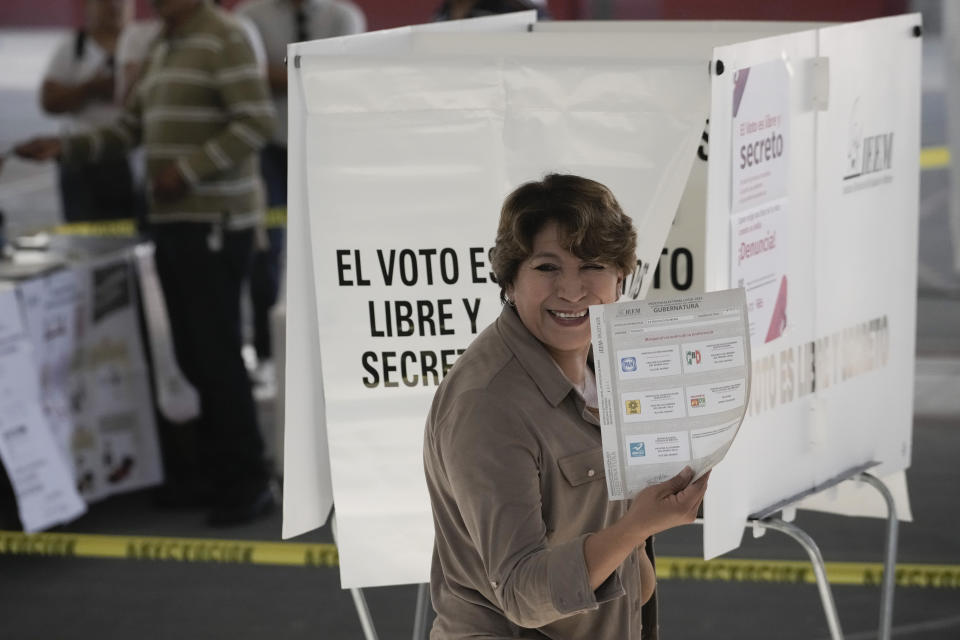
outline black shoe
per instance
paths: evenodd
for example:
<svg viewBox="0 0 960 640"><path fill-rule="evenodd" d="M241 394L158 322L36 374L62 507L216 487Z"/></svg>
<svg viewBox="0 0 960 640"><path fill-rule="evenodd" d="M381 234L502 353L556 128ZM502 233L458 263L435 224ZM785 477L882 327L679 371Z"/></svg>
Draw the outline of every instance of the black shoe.
<svg viewBox="0 0 960 640"><path fill-rule="evenodd" d="M223 527L243 524L268 515L276 508L276 501L270 488L266 487L251 500L237 503L222 504L215 507L208 514L207 522L210 526Z"/></svg>

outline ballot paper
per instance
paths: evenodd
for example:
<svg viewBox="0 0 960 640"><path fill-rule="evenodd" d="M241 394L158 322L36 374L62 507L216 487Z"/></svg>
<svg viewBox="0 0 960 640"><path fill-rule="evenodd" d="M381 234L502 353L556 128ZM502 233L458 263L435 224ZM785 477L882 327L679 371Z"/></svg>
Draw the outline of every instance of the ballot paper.
<svg viewBox="0 0 960 640"><path fill-rule="evenodd" d="M604 459L610 500L626 499L650 485L664 481L690 465L698 478L722 460L737 432L745 414L750 391L751 369L749 329L744 289L738 288L676 299L655 301L629 301L589 307Z"/></svg>

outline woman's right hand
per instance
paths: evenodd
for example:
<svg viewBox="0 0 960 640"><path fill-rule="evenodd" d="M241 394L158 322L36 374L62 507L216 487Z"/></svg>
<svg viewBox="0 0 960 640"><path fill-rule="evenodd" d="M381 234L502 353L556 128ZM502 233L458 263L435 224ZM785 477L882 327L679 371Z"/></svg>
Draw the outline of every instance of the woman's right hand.
<svg viewBox="0 0 960 640"><path fill-rule="evenodd" d="M706 490L709 472L695 482L691 482L694 472L686 466L680 473L664 482L651 486L636 494L626 514L614 524L587 537L584 544L584 556L592 589L598 588L624 560L631 553L649 537L667 529L693 522Z"/></svg>
<svg viewBox="0 0 960 640"><path fill-rule="evenodd" d="M710 473L709 472L695 482L691 482L695 474L690 467L685 467L680 473L664 482L648 487L635 495L629 508L622 521L638 544L650 536L674 527L693 522L705 493Z"/></svg>

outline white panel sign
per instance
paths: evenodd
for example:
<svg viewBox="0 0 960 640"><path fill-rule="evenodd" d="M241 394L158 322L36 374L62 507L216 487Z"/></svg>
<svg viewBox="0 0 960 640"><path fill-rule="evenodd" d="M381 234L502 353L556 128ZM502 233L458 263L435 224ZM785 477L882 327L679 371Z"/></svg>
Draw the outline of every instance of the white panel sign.
<svg viewBox="0 0 960 640"><path fill-rule="evenodd" d="M308 202L304 135L306 128L305 98L299 70L299 58L307 55L326 56L369 54L402 55L409 51L413 35L420 32L447 32L524 31L537 19L534 10L469 20L450 21L294 44L289 47L289 57L296 62L288 66L290 142L288 146L290 173L288 193L288 232L286 275L286 330L284 431L285 442L290 445L284 447L284 512L282 535L287 538L309 531L325 524L333 504L333 497L325 419L320 347L316 332L318 309L325 301L317 298L313 280L313 253Z"/></svg>
<svg viewBox="0 0 960 640"><path fill-rule="evenodd" d="M759 242L775 233L778 259L762 266L763 245L746 251L771 282L789 283L789 308L779 289L773 307L781 306L780 338L766 343L767 316L754 317L761 343L754 348L753 380L748 414L726 459L713 473L705 504L705 555L710 558L739 546L745 517L813 488L855 467L875 460L882 463L876 472L886 476L909 466L915 314L920 41L912 33L916 15L839 26L717 49L714 57L730 69L784 66L789 83L784 152L789 158L784 191L771 187L769 201L730 218L737 201L736 169L727 165L740 157L735 131L712 131L707 224L708 289L733 285L708 265L736 264L740 243L732 240L739 235ZM734 121L736 75L714 75L711 122ZM818 57L829 58L829 96L815 95ZM852 513L843 487L831 507L820 497L815 506L841 513ZM907 502L897 505L901 516L910 514ZM872 509L868 515L886 516L884 509Z"/></svg>
<svg viewBox="0 0 960 640"><path fill-rule="evenodd" d="M659 254L699 140L705 111L707 78L702 63L650 65L602 57L603 39L579 44L594 56L546 58L535 55L537 36L523 33L515 42L477 48L500 52L499 57L456 56L454 51L402 57L360 56L301 60L307 118L306 185L312 212L322 212L323 225L311 226L327 424L343 586L362 586L426 580L431 550L432 521L422 473L421 436L430 401L447 368L499 311L498 288L491 282L487 260L503 196L520 184L552 171L582 174L610 186L648 244L647 263ZM421 37L417 46L440 50L444 41Z"/></svg>

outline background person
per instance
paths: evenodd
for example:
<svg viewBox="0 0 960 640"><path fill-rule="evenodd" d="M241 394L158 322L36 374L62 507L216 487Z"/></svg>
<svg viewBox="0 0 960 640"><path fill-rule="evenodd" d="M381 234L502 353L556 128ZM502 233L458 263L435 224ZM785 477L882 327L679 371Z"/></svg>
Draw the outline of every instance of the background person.
<svg viewBox="0 0 960 640"><path fill-rule="evenodd" d="M707 475L693 483L689 467L670 480L640 492L630 501L608 501L602 454L588 312L589 305L616 301L624 276L635 264L636 233L607 187L576 175L548 175L543 181L524 184L506 198L490 260L506 304L498 318L475 339L438 388L426 425L424 451L426 477L434 515L435 543L431 575L432 602L437 615L430 637L436 640L473 637L600 639L657 638L657 627L652 535L694 519L706 489Z"/></svg>
<svg viewBox="0 0 960 640"><path fill-rule="evenodd" d="M116 46L121 31L132 17L132 0L84 0L84 26L64 38L55 51L46 70L41 88L41 106L47 113L64 116L64 134L78 134L111 122L119 116L121 109L115 100ZM142 197L138 198L127 157L119 153L90 163L77 164L62 158L58 167L60 191L64 218L69 222L132 217L143 208Z"/></svg>
<svg viewBox="0 0 960 640"><path fill-rule="evenodd" d="M286 48L289 43L360 33L366 29L365 15L355 4L338 0L249 0L236 5L235 14L252 22L260 33L267 58L267 75L279 122L274 135L261 152L261 169L267 188L267 205L271 208L285 207L287 200L287 87ZM272 347L270 332L270 310L277 301L282 273L281 259L284 243L283 228L268 228L269 247L256 252L251 266L250 283L255 348L258 364L254 380L268 387L273 384Z"/></svg>
<svg viewBox="0 0 960 640"><path fill-rule="evenodd" d="M117 41L115 53L115 101L122 106L129 97L142 73L144 65L153 46L162 41L164 24L161 19L151 19L131 21L124 26ZM138 194L145 193L147 188L146 161L143 148L141 147L130 152L130 164L135 189ZM235 16L247 35L258 65L264 75L266 74L266 58L258 32L251 22L240 17ZM146 227L145 220L137 220L141 229ZM140 206L140 213L144 213L145 206ZM267 244L264 239L260 244Z"/></svg>
<svg viewBox="0 0 960 640"><path fill-rule="evenodd" d="M275 123L273 106L246 34L231 16L202 0L154 0L154 7L164 25L160 40L152 47L139 82L121 118L84 136L36 139L16 148L20 155L41 160L62 155L83 163L102 156L116 155L140 143L144 144L151 195L149 221L156 248L156 266L168 309L176 354L181 369L200 394L202 421L197 433L199 464L211 486L208 494L194 479L170 478L173 494L183 491L183 501L212 502L209 522L217 526L243 522L269 512L274 506L249 379L241 357L240 288L248 269L254 241L254 228L263 218L263 192L257 166L257 152L271 134Z"/></svg>

